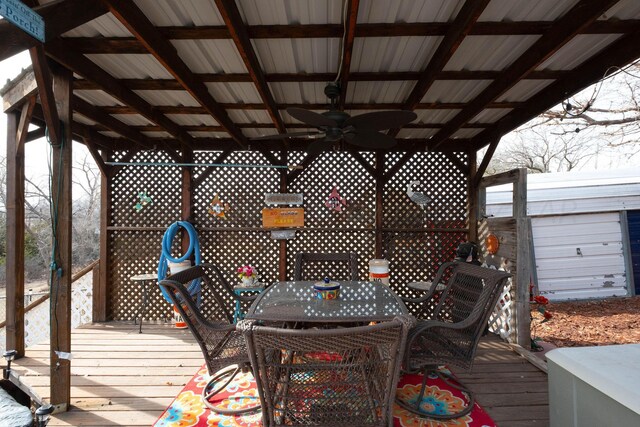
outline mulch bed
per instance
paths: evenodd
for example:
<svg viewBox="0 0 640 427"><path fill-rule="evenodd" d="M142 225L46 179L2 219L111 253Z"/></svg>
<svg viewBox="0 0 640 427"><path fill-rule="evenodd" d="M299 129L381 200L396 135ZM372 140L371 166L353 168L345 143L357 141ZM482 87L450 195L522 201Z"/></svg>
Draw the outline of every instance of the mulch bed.
<svg viewBox="0 0 640 427"><path fill-rule="evenodd" d="M547 306L547 310L553 314L553 318L544 323L534 326L534 335L558 347L591 346L636 343L640 343L640 296L626 298L611 298L602 300L571 302L550 302ZM532 325L536 324L543 317L540 313L532 311L533 318Z"/></svg>

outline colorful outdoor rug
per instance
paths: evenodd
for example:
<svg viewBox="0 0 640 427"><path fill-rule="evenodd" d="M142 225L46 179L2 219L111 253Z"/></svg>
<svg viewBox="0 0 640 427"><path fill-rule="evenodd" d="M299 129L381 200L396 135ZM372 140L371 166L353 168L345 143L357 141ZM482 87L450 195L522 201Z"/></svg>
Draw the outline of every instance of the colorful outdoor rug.
<svg viewBox="0 0 640 427"><path fill-rule="evenodd" d="M233 417L213 413L206 408L202 402L200 395L203 388L207 384L208 374L204 365L187 384L174 401L165 411L155 423L155 427L219 426L224 427L262 427L261 414L257 413ZM394 405L394 427L495 427L495 423L483 409L476 403L472 412L465 417L446 421L438 421L419 418L398 406ZM433 412L444 413L450 410L455 411L464 404L461 393L457 390L450 388L441 380L435 376L428 380L429 391L425 395L422 404L423 409ZM241 374L235 378L228 388L229 392L240 399L236 400L235 406L254 404L258 399L258 394L252 376L248 374ZM398 395L410 398L418 395L422 377L418 375L404 375L400 380L397 391Z"/></svg>

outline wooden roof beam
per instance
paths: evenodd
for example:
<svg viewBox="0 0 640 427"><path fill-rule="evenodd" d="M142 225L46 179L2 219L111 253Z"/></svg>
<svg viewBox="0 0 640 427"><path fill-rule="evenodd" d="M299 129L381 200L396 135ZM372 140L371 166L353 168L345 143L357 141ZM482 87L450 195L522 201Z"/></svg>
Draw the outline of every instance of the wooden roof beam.
<svg viewBox="0 0 640 427"><path fill-rule="evenodd" d="M171 79L119 79L120 83L131 90L185 90L178 81ZM360 72L350 73L349 81L405 81L418 80L422 74L418 72ZM335 73L303 73L299 74L293 73L278 73L276 74L266 74L264 79L268 82L325 82L335 80ZM463 71L442 71L436 74L436 80L493 80L500 77L500 71L465 70ZM216 74L208 73L195 75L204 82L220 83L253 82L249 74ZM566 76L569 71L559 70L533 70L526 79L558 79ZM74 82L74 90L96 90L100 88L91 81L77 78Z"/></svg>
<svg viewBox="0 0 640 427"><path fill-rule="evenodd" d="M505 134L525 123L563 101L563 100L590 85L602 79L612 65L622 67L640 57L640 45L636 41L640 39L640 28L634 32L622 37L573 71L571 75L550 85L527 101L527 108L514 111L504 117L493 126L472 138L470 142L476 150L482 148L495 138Z"/></svg>
<svg viewBox="0 0 640 427"><path fill-rule="evenodd" d="M180 57L173 46L153 25L140 9L132 2L124 0L102 0L108 6L110 11L145 47L206 110L237 142L240 147L244 148L248 145L246 138L230 119L225 110L221 108L211 95L203 82L198 79Z"/></svg>
<svg viewBox="0 0 640 427"><path fill-rule="evenodd" d="M348 0L347 6L347 13L345 17L343 43L340 69L338 71L339 75L335 78L340 82L340 96L338 100L338 109L343 110L346 100L347 87L350 76L350 70L353 46L356 30L356 25L359 6L359 0Z"/></svg>
<svg viewBox="0 0 640 427"><path fill-rule="evenodd" d="M66 48L64 42L59 39L47 43L45 47L47 55L61 63L74 72L95 83L104 91L120 101L151 121L157 124L177 139L184 145L188 147L192 146L192 138L175 123L166 117L154 107L139 96L119 83L119 81L84 56L73 52Z"/></svg>
<svg viewBox="0 0 640 427"><path fill-rule="evenodd" d="M32 9L44 18L45 25L45 40L49 41L68 31L96 18L106 13L108 8L98 2L88 2L84 0L57 0ZM1 20L0 27L0 61L39 44L40 42L6 20Z"/></svg>
<svg viewBox="0 0 640 427"><path fill-rule="evenodd" d="M517 83L543 62L550 57L597 19L619 0L583 0L576 5L563 16L555 22L551 29L544 34L518 59L504 71L502 77L494 81L472 101L443 128L432 139L432 147L436 148L457 131L460 126L473 118L490 103Z"/></svg>
<svg viewBox="0 0 640 427"><path fill-rule="evenodd" d="M49 133L50 139L54 145L59 145L62 140L61 127L56 103L53 91L53 78L50 71L48 61L41 43L29 49L35 77L38 87L38 91L44 115L45 120Z"/></svg>
<svg viewBox="0 0 640 427"><path fill-rule="evenodd" d="M129 126L110 115L104 113L103 111L75 95L72 99L72 107L74 111L86 117L119 134L125 138L131 141L143 149L153 149L156 144L133 127ZM159 131L165 130L159 127L158 128Z"/></svg>
<svg viewBox="0 0 640 427"><path fill-rule="evenodd" d="M281 117L272 94L265 78L258 59L252 46L250 38L235 1L230 1L216 0L215 3L222 17L240 55L261 98L271 119L275 125L279 133L285 133L286 129L285 125Z"/></svg>
<svg viewBox="0 0 640 427"><path fill-rule="evenodd" d="M221 126L209 125L193 125L191 126L183 126L183 129L188 132L225 132ZM236 125L242 129L266 129L275 130L273 123L240 123ZM421 123L413 124L403 126L403 129L441 129L444 125L440 123ZM138 125L129 127L139 132L161 132L164 130L160 127L155 125ZM493 124L485 123L464 124L461 128L482 129L490 128ZM307 129L311 126L301 123L293 123L286 126L290 129ZM94 107L97 111L103 112L98 107ZM81 111L77 111L84 115ZM111 118L114 120L119 120Z"/></svg>

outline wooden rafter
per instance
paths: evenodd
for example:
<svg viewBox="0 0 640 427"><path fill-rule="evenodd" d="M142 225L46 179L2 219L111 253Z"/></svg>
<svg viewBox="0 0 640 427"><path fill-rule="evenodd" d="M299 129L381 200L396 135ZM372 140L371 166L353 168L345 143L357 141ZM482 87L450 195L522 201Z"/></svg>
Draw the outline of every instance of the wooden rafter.
<svg viewBox="0 0 640 427"><path fill-rule="evenodd" d="M110 166L105 163L95 144L93 142L91 138L87 138L83 138L84 143L100 171L103 176L108 176L109 172L109 168Z"/></svg>
<svg viewBox="0 0 640 427"><path fill-rule="evenodd" d="M364 158L360 152L354 150L350 150L349 152L354 159L374 178L377 176L377 172L376 167L372 165L368 162Z"/></svg>
<svg viewBox="0 0 640 427"><path fill-rule="evenodd" d="M478 188L484 174L494 154L500 140L500 137L495 137L490 143L481 163L478 167L476 171L474 176L470 177L472 182L472 188Z"/></svg>
<svg viewBox="0 0 640 427"><path fill-rule="evenodd" d="M245 26L235 1L232 2L220 0L216 0L217 7L222 17L240 55L259 94L270 117L279 133L286 133L286 128L266 80L259 61L253 48Z"/></svg>
<svg viewBox="0 0 640 427"><path fill-rule="evenodd" d="M111 13L117 18L174 77L207 111L231 136L243 148L247 146L247 141L241 131L235 127L225 110L217 104L202 81L198 79L180 57L173 46L157 29L137 6L134 2L122 0L103 0L108 6Z"/></svg>
<svg viewBox="0 0 640 427"><path fill-rule="evenodd" d="M141 133L133 127L129 126L124 123L105 113L97 107L76 96L72 97L72 104L74 111L88 118L117 133L133 142L141 148L148 149L154 148L154 142L148 137ZM158 127L159 132L164 129Z"/></svg>
<svg viewBox="0 0 640 427"><path fill-rule="evenodd" d="M447 33L438 46L436 51L423 71L421 76L405 103L404 109L412 110L415 109L435 80L438 73L441 72L446 64L458 48L464 39L470 32L475 23L486 7L490 0L475 0L473 1L466 1L462 8L458 13Z"/></svg>
<svg viewBox="0 0 640 427"><path fill-rule="evenodd" d="M398 72L356 72L350 73L349 81L410 81L419 79L422 73L410 71L400 71ZM185 90L175 79L121 79L119 83L132 90ZM335 77L334 73L275 73L273 74L265 74L265 81L270 82L323 82L332 81ZM493 80L501 77L501 71L483 70L472 71L466 70L457 71L442 71L436 74L435 80ZM204 82L223 83L252 82L250 75L243 73L232 73L224 74L203 73L195 75ZM540 79L551 80L565 77L570 72L562 70L535 70L527 75L527 79L539 80ZM96 90L100 88L91 81L79 79L74 82L74 90ZM83 52L77 51L81 53L92 53L90 52ZM65 43L69 42L65 38Z"/></svg>
<svg viewBox="0 0 640 427"><path fill-rule="evenodd" d="M580 2L556 21L550 29L545 33L528 49L527 53L523 55L504 71L502 77L494 81L477 96L459 113L451 120L433 137L431 147L436 148L447 138L454 134L460 126L470 120L483 110L487 105L516 84L539 65L551 56L615 4L618 0L585 0Z"/></svg>
<svg viewBox="0 0 640 427"><path fill-rule="evenodd" d="M310 24L302 25L245 26L249 39L340 38L343 33L343 26L339 24ZM378 23L374 24L359 24L355 31L355 37L372 37L445 36L451 29L452 23ZM97 39L75 37L69 39L70 44L75 49L83 53L126 53L133 54L147 53L144 45L135 38L127 37L108 37ZM542 35L554 25L551 21L505 22L477 22L468 35ZM196 26L192 27L157 27L166 39L183 40L212 39L228 39L233 38L226 26ZM582 30L582 34L620 34L632 31L640 24L639 20L620 20L595 21ZM334 76L322 81L332 80Z"/></svg>
<svg viewBox="0 0 640 427"><path fill-rule="evenodd" d="M30 49L30 54L34 72L35 78L37 82L41 104L43 108L44 117L49 133L49 137L54 145L58 145L61 140L61 131L57 108L53 92L53 81L49 67L47 58L44 52L42 45L38 44Z"/></svg>
<svg viewBox="0 0 640 427"><path fill-rule="evenodd" d="M342 52L340 74L337 78L340 83L340 96L338 102L338 109L343 111L346 99L347 87L350 76L351 61L353 49L359 5L359 0L348 0L347 9L346 21L344 24L344 32Z"/></svg>
<svg viewBox="0 0 640 427"><path fill-rule="evenodd" d="M88 2L85 0L57 0L35 8L34 9L43 19L45 23L45 40L49 41L74 28L98 17L107 12L107 8L103 6L100 2ZM0 61L8 58L22 51L30 48L39 44L40 42L6 20L1 20L0 27ZM64 19L59 18L64 15Z"/></svg>
<svg viewBox="0 0 640 427"><path fill-rule="evenodd" d="M87 79L91 80L95 83L104 91L132 108L138 113L145 117L149 120L159 125L166 131L188 147L192 145L192 137L185 132L175 123L167 118L154 107L132 91L124 87L115 78L82 55L73 52L66 48L63 41L55 40L47 43L45 48L47 55L53 58L64 65L69 69Z"/></svg>

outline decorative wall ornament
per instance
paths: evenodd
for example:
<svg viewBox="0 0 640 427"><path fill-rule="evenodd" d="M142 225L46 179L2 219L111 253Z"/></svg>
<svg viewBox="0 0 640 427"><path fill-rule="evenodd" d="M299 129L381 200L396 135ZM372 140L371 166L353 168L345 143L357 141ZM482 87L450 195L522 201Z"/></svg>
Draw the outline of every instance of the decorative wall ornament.
<svg viewBox="0 0 640 427"><path fill-rule="evenodd" d="M223 219L227 219L227 214L230 210L230 204L221 202L218 194L216 193L213 200L211 202L208 211L209 214L214 216L214 217Z"/></svg>
<svg viewBox="0 0 640 427"><path fill-rule="evenodd" d="M500 246L499 239L495 234L490 234L486 237L485 241L485 245L487 250L490 254L495 255L497 252Z"/></svg>
<svg viewBox="0 0 640 427"><path fill-rule="evenodd" d="M134 208L136 212L140 212L144 207L152 203L152 199L145 193L147 192L139 192L138 195L139 201L135 204Z"/></svg>
<svg viewBox="0 0 640 427"><path fill-rule="evenodd" d="M333 210L338 212L342 212L342 207L347 205L346 200L340 196L337 190L337 186L334 186L331 193L330 193L329 197L325 203L325 206Z"/></svg>
<svg viewBox="0 0 640 427"><path fill-rule="evenodd" d="M418 205L424 210L427 205L431 202L431 198L426 195L425 193L417 191L413 191L412 186L420 186L420 181L413 181L408 184L407 189L407 195L414 203Z"/></svg>

